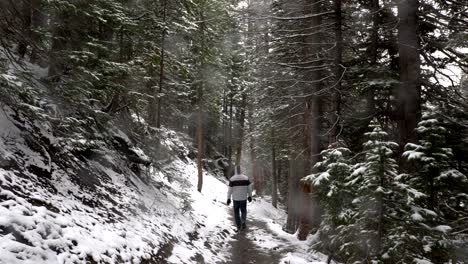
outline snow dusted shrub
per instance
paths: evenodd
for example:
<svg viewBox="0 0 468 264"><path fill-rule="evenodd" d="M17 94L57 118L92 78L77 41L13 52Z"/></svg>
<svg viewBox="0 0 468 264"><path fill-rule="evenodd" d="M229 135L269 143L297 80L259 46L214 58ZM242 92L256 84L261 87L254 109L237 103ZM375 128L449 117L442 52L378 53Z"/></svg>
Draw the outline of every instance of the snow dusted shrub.
<svg viewBox="0 0 468 264"><path fill-rule="evenodd" d="M466 221L459 221L468 216L468 184L467 177L457 170L454 163L452 165L452 149L446 147L446 130L436 116L436 111L430 111L433 113L425 113L422 120L418 125L416 131L419 137L419 144L408 143L405 147L405 151L402 156L415 164L415 172L408 176L408 184L424 194L422 198L417 201L420 208L426 208L423 210L414 210L414 215L420 224L425 227L426 235L423 239L422 247L428 258L436 262L444 262L449 260L450 256L454 256L450 250L452 242L449 238L458 239L461 233L467 228ZM454 227L453 234L459 234L458 236L451 236L451 232Z"/></svg>
<svg viewBox="0 0 468 264"><path fill-rule="evenodd" d="M377 124L373 122L370 126L373 130L365 135L369 140L363 144L365 155L362 162L357 164L352 168L352 172L347 180L346 188L354 191L354 198L352 202L352 217L348 233L356 236L353 242L342 245L343 248L350 248L346 251L352 252L349 260L359 263L385 263L412 262L415 258L422 259L418 251L413 249L413 244L420 238L411 233L414 222L411 216L411 210L414 206L415 198L424 195L402 182L403 178L398 175L398 166L394 156L394 150L398 147L397 143L388 140L388 134Z"/></svg>
<svg viewBox="0 0 468 264"><path fill-rule="evenodd" d="M319 234L320 238L315 248L320 251L329 254L330 257L337 256L347 256L346 252L340 250L340 246L346 243L346 233L350 217L350 209L352 193L345 185L345 179L349 176L351 169L350 161L351 151L345 147L343 142L338 142L327 149L321 152L323 160L315 165L315 169L320 172L307 176L304 180L310 182L319 197L321 205L323 211L321 224L319 230Z"/></svg>

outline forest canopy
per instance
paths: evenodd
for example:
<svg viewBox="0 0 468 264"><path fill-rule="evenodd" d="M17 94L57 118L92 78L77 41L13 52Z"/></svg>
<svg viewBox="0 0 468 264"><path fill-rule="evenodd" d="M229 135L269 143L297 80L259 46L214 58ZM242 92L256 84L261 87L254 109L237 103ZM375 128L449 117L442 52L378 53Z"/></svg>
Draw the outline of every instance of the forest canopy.
<svg viewBox="0 0 468 264"><path fill-rule="evenodd" d="M468 10L465 0L324 0L117 0L0 0L0 101L40 120L47 120L54 124L56 133L71 143L77 137L88 139L80 149L99 148L94 134L112 122L126 128L157 161L163 156L147 137L157 141L158 131L164 128L186 133L192 140L198 165L198 190L203 191L203 165L206 159L221 159L231 167L240 163L254 182L257 195L271 195L274 207L279 203L287 205L288 220L283 228L303 240L313 231L320 235L315 248L342 263L410 263L421 261L462 263L468 259ZM55 97L68 110L59 118L40 100L45 94ZM32 88L39 84L48 88L41 91Z"/></svg>

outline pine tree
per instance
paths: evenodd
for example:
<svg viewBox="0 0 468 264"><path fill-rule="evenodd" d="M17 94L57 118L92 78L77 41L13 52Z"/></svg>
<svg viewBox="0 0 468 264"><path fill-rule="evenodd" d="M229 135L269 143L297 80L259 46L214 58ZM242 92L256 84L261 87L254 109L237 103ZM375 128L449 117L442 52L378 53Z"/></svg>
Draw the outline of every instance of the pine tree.
<svg viewBox="0 0 468 264"><path fill-rule="evenodd" d="M447 239L452 229L451 224L457 226L460 230L460 219L467 216L468 210L466 206L468 200L468 181L465 175L458 171L452 161L453 154L451 148L447 148L446 137L447 130L442 125L437 116L437 109L431 109L431 113L424 113L423 119L418 125L416 131L419 137L419 144L407 144L403 155L409 162L413 162L416 167L416 172L411 175L408 183L416 189L425 194L425 199L418 201L422 208L427 208L426 212L430 212L429 216L421 221L430 229L425 240L425 245L428 257L435 261L447 261L449 257L450 243Z"/></svg>
<svg viewBox="0 0 468 264"><path fill-rule="evenodd" d="M350 223L352 206L351 203L353 195L352 190L347 187L346 182L351 172L351 151L345 147L343 141L338 141L325 150L321 152L322 160L315 165L315 169L320 172L307 176L304 180L309 182L313 186L314 192L319 198L322 212L322 220L319 230L320 240L314 247L320 251L328 254L330 259L336 256L340 259L346 256L346 252L341 250L341 245L345 244L348 237L344 235Z"/></svg>
<svg viewBox="0 0 468 264"><path fill-rule="evenodd" d="M365 134L368 139L364 144L365 156L363 162L355 165L347 183L348 188L356 188L356 196L352 202L355 212L352 217L352 223L348 228L348 236L355 236L355 242L346 244L343 246L350 255L351 260L362 262L374 261L378 263L395 263L399 261L410 262L417 258L421 258L420 248L413 249L413 243L419 245L420 236L416 235L420 230L413 226L418 218L412 217L412 210L416 210L415 199L424 195L403 182L403 176L398 175L397 170L398 166L396 161L393 157L398 144L388 140L388 134L375 123L371 123L373 131Z"/></svg>

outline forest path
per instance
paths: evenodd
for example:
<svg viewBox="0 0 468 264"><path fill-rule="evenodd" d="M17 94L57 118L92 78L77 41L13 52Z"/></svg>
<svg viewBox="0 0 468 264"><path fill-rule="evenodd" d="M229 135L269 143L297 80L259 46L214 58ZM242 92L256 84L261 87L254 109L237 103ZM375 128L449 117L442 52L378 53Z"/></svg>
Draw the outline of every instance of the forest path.
<svg viewBox="0 0 468 264"><path fill-rule="evenodd" d="M287 220L285 209L280 203L277 208L273 207L269 196L254 196L254 200L247 205L247 228L238 234L234 228L233 206L226 206L227 183L214 177L204 177L204 191L198 193L194 176L193 188L190 193L191 217L191 223L185 223L189 226L194 225L195 229L180 227L181 231L186 232L186 236L180 236L173 242L173 246L169 245L161 253L157 263L184 264L255 264L314 263L324 263L315 261L321 259L319 255L310 251L310 243L314 240L298 241L296 236L283 231L282 226ZM186 175L196 175L196 167L192 166Z"/></svg>
<svg viewBox="0 0 468 264"><path fill-rule="evenodd" d="M295 251L290 244L285 240L280 238L269 229L266 222L257 219L253 217L247 212L247 228L239 232L235 231L234 224L231 231L233 240L229 243L230 259L225 263L242 264L267 264L282 263L281 260L288 252ZM232 207L229 207L229 217L233 224L234 223L234 219Z"/></svg>
<svg viewBox="0 0 468 264"><path fill-rule="evenodd" d="M228 263L263 264L267 264L280 263L281 258L285 256L281 254L284 249L280 251L279 247L272 249L263 248L256 244L255 242L265 238L257 238L256 235L260 230L262 233L269 232L265 223L255 219L251 219L247 220L248 226L246 229L239 232L232 236L234 240L230 244L230 250L231 256Z"/></svg>

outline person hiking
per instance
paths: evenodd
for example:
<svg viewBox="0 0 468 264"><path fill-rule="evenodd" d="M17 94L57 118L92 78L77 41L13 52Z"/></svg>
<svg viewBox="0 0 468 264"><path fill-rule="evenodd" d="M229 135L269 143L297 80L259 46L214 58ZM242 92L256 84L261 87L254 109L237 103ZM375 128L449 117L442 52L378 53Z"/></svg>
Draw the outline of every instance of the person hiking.
<svg viewBox="0 0 468 264"><path fill-rule="evenodd" d="M229 206L232 198L233 202L234 214L235 218L235 222L238 231L246 228L247 203L247 199L250 203L252 200L252 188L251 183L249 179L246 175L241 174L240 165L235 166L235 174L230 178L229 182L227 202L226 204Z"/></svg>

